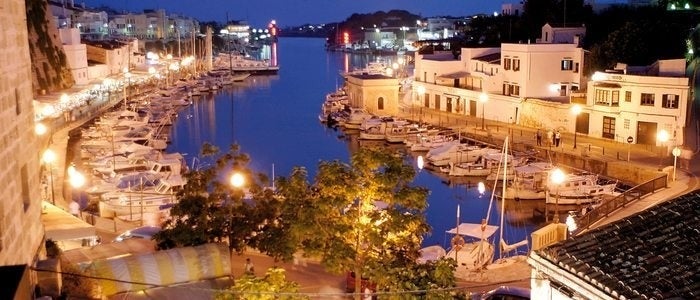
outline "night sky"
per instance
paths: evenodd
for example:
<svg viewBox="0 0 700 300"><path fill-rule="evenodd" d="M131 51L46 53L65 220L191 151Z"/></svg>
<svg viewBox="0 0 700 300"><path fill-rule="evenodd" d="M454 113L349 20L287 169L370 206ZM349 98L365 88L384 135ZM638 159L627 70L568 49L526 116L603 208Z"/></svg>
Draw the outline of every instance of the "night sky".
<svg viewBox="0 0 700 300"><path fill-rule="evenodd" d="M500 12L501 3L513 3L518 0L505 1L497 0L123 0L119 1L109 0L86 0L85 4L90 8L104 4L120 11L125 10L139 12L145 9L163 8L169 13L176 13L193 17L201 21L225 21L227 17L231 20L245 20L254 27L264 27L270 20L275 19L280 27L343 21L354 13L370 13L378 11L388 11L394 9L402 9L423 17L442 16L465 16L474 14ZM82 0L75 0L77 6Z"/></svg>

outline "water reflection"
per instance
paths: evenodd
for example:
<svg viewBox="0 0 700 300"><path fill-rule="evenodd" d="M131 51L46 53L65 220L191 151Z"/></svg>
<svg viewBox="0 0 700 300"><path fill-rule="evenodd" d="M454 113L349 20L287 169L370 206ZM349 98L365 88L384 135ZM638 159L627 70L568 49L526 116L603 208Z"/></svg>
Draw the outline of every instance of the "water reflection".
<svg viewBox="0 0 700 300"><path fill-rule="evenodd" d="M208 142L224 150L233 143L239 144L242 151L251 155L251 167L270 176L273 163L278 175L288 175L295 166L304 166L309 172L310 179L315 176L318 162L334 160L349 161L350 154L362 147L387 147L406 153L406 162L415 165L415 155L408 152L400 145L358 140L358 133L348 133L330 128L318 122L317 113L326 93L336 90L342 82L339 72L361 68L378 58L371 55L354 55L347 53L325 52L323 39L281 38L276 46L281 67L278 75L266 76L251 76L242 83L238 83L197 100L180 113L172 132L172 142L167 151L185 153L189 162L196 156L203 143ZM445 232L456 225L456 208L459 203L462 209L461 222L479 223L486 218L491 196L489 187L483 195L478 192L478 182L484 180L475 178L449 178L445 175L423 170L417 173L415 184L430 189L426 218L433 229L432 234L425 239L424 245L440 244L445 246ZM539 209L536 205L527 202L513 203L506 202L505 234L509 241L520 240L529 235L537 222L536 213ZM489 224L498 226L500 215L500 203L493 201ZM399 58L395 57L379 57L391 63Z"/></svg>

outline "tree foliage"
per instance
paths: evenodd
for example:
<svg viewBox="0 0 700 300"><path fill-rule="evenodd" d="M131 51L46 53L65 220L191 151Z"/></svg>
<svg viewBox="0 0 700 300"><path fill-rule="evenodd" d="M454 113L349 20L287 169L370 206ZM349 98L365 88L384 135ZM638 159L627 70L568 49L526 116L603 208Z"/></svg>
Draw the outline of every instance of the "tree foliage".
<svg viewBox="0 0 700 300"><path fill-rule="evenodd" d="M298 291L298 283L286 281L285 270L283 269L275 267L268 269L264 277L257 277L250 275L243 276L235 281L229 292L222 292L216 295L215 299L220 300L249 299L253 300L282 299L309 299L307 297L296 294Z"/></svg>
<svg viewBox="0 0 700 300"><path fill-rule="evenodd" d="M242 252L265 221L265 214L261 213L256 207L258 203L264 204L272 198L272 192L262 187L268 182L266 175L253 173L247 166L251 158L241 152L234 144L226 153L220 154L219 149L209 144L204 144L201 153L201 164L186 173L187 183L178 196L179 201L171 210L172 217L164 225L164 229L155 236L159 248L164 249L176 247L194 246L212 242L228 242L230 249ZM241 173L245 179L245 190L233 187L226 181L233 172Z"/></svg>

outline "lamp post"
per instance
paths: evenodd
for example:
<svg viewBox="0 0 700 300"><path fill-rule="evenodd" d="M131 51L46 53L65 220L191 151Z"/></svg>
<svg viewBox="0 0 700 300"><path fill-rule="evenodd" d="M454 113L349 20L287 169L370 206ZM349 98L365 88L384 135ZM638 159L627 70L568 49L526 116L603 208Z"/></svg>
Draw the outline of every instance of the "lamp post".
<svg viewBox="0 0 700 300"><path fill-rule="evenodd" d="M672 151L672 153L674 157L673 174L672 181L675 181L676 179L677 160L678 156L680 156L681 152L681 150L680 148L676 146Z"/></svg>
<svg viewBox="0 0 700 300"><path fill-rule="evenodd" d="M669 136L668 132L662 129L663 130L658 131L657 134L657 140L661 145L662 146L659 152L659 168L660 170L662 166L663 152L664 148L666 145L665 143L669 140Z"/></svg>
<svg viewBox="0 0 700 300"><path fill-rule="evenodd" d="M422 123L423 109L424 104L422 103L423 101L424 95L426 91L424 85L423 87L422 85L417 87L417 91L419 96L419 106L420 108L419 123Z"/></svg>
<svg viewBox="0 0 700 300"><path fill-rule="evenodd" d="M556 192L555 209L554 218L556 221L556 223L559 223L559 213L558 206L560 194L559 196L559 190L561 183L563 183L566 177L566 176L563 171L559 168L555 168L550 174L550 182L556 185L556 187L555 194Z"/></svg>
<svg viewBox="0 0 700 300"><path fill-rule="evenodd" d="M479 100L482 104L482 116L481 129L484 130L485 130L485 103L488 102L489 98L487 94L482 92L479 96Z"/></svg>
<svg viewBox="0 0 700 300"><path fill-rule="evenodd" d="M575 104L571 107L571 111L575 118L574 121L574 143L573 148L576 149L577 147L577 143L578 117L582 110L581 106L577 104Z"/></svg>
<svg viewBox="0 0 700 300"><path fill-rule="evenodd" d="M52 204L56 205L55 204L54 184L53 183L53 163L55 162L56 158L56 154L50 149L46 149L48 150L45 150L42 156L42 161L48 166L49 172L49 182L51 190L51 198Z"/></svg>

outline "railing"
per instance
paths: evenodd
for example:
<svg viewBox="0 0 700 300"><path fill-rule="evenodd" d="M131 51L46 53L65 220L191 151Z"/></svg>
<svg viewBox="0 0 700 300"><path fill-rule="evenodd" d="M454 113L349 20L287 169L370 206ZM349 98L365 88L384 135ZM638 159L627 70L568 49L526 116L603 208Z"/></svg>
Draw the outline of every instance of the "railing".
<svg viewBox="0 0 700 300"><path fill-rule="evenodd" d="M599 206L591 210L582 216L574 218L578 228L571 232L571 235L576 235L581 232L588 229L591 225L605 217L607 217L613 212L647 195L655 192L660 189L667 188L668 174L663 174L663 175L636 186L611 199L605 201Z"/></svg>

